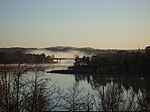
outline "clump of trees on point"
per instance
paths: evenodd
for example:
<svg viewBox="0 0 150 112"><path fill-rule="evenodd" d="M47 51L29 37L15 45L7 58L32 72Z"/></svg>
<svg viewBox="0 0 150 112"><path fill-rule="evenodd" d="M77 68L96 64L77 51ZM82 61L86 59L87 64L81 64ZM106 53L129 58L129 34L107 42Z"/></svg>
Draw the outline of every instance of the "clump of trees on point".
<svg viewBox="0 0 150 112"><path fill-rule="evenodd" d="M98 54L94 56L90 57L88 56L84 56L81 58L78 57L78 56L75 58L74 69L82 69L89 70L89 69L95 73L99 74L104 74L119 75L117 74L123 75L132 74L139 76L139 75L146 76L150 73L149 66L150 68L150 46L146 47L144 52L139 50L136 52L130 52L132 53L123 50L119 50L117 53L109 54Z"/></svg>

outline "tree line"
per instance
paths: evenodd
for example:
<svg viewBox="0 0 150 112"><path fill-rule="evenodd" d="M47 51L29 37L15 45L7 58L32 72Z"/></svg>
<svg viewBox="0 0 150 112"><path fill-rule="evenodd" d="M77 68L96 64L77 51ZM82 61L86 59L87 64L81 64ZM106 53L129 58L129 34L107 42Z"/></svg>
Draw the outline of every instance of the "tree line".
<svg viewBox="0 0 150 112"><path fill-rule="evenodd" d="M139 50L136 51L138 52L132 52L130 53L126 51L122 50L119 51L115 53L111 54L98 54L91 57L85 56L81 57L83 58L76 57L75 60L74 66L73 68L77 70L80 69L90 70L94 73L101 74L107 75L105 74L116 75L122 75L133 74L138 76L141 75L148 76L148 75L150 72L149 68L150 66L150 46L149 46L147 47L146 47L144 52L142 52Z"/></svg>
<svg viewBox="0 0 150 112"><path fill-rule="evenodd" d="M5 52L0 52L0 64L10 64L25 63L29 64L40 63L51 63L53 62L53 58L55 57L54 55L50 56L46 56L43 52L43 54L26 54L20 51L10 52L9 52L3 51Z"/></svg>

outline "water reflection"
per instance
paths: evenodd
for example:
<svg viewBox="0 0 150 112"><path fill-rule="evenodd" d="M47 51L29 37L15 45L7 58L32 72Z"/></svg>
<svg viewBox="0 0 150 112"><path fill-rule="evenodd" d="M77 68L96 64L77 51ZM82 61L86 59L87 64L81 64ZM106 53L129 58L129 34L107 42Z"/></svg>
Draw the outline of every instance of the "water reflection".
<svg viewBox="0 0 150 112"><path fill-rule="evenodd" d="M73 75L75 76L75 80L78 82L82 81L86 81L91 85L92 89L95 89L93 90L100 88L101 86L105 86L110 83L113 83L124 87L126 91L128 91L132 88L135 93L138 94L139 90L140 91L143 93L150 91L150 81L149 83L150 79L150 78L139 77L135 78L136 77L132 78L134 77L118 78L112 78L100 77L100 75L87 75L75 74L77 75Z"/></svg>
<svg viewBox="0 0 150 112"><path fill-rule="evenodd" d="M70 86L75 82L77 82L79 83L81 87L85 88L87 91L91 91L92 92L97 90L101 87L103 86L105 87L109 84L111 83L116 84L121 87L122 86L125 90L126 92L131 90L132 89L134 93L139 94L139 92L145 93L150 91L150 81L149 83L150 78L149 77L143 78L145 77L125 77L127 78L123 77L117 78L118 77L113 78L115 77L102 77L99 75L75 74L59 74L47 73L46 76L56 81L57 81L58 85L59 85L64 89ZM67 66L62 66L62 65L60 66L56 66L52 68L47 69L47 70L51 70L66 69Z"/></svg>

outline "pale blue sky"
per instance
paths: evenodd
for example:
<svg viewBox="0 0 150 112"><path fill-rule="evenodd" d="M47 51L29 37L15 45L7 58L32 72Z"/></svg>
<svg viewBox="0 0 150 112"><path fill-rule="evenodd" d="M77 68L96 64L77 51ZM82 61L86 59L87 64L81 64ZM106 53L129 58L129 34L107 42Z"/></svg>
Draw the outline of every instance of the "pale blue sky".
<svg viewBox="0 0 150 112"><path fill-rule="evenodd" d="M17 46L22 47L39 47L37 48L45 47L62 45L66 46L87 47L102 48L106 49L109 48L130 49L142 48L150 44L150 0L0 0L0 47L13 47Z"/></svg>

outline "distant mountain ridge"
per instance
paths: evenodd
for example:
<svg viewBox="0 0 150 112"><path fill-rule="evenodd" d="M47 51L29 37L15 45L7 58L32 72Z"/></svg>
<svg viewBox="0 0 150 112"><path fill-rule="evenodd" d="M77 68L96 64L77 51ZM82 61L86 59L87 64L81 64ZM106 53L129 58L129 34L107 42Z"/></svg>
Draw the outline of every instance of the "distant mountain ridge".
<svg viewBox="0 0 150 112"><path fill-rule="evenodd" d="M38 48L29 48L17 47L12 47L10 48L0 48L0 52L6 51L10 52L21 51L32 50L36 50Z"/></svg>
<svg viewBox="0 0 150 112"><path fill-rule="evenodd" d="M116 52L121 50L113 49L97 49L89 47L82 47L82 48L67 46L57 46L53 47L39 48L28 48L18 47L4 48L0 48L0 52L6 51L7 52L8 52L22 51L23 52L37 50L46 50L56 52L67 52L74 51L78 51L82 52L86 54L96 54L103 53L101 54L108 53L116 53ZM126 51L131 52L135 52L138 50L123 50Z"/></svg>

